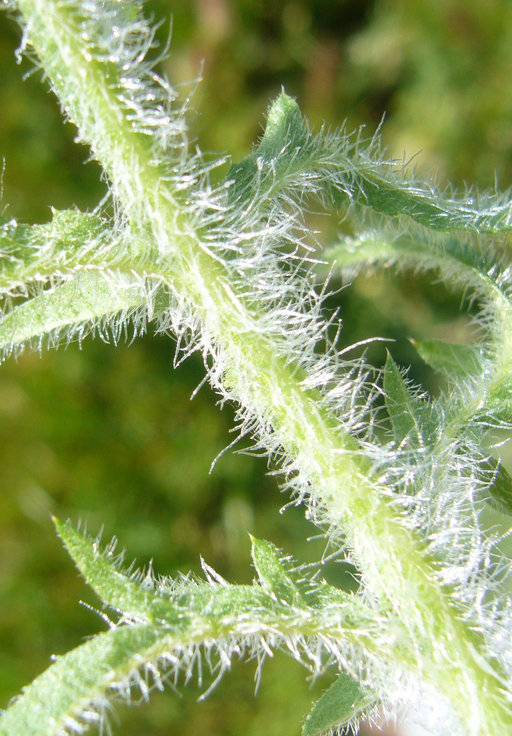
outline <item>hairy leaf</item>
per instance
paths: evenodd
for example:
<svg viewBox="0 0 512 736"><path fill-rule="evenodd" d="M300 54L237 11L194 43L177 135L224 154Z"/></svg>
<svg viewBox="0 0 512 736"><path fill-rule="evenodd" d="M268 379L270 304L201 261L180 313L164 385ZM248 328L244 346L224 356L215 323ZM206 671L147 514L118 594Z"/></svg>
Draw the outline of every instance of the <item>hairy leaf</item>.
<svg viewBox="0 0 512 736"><path fill-rule="evenodd" d="M483 466L483 469L492 473L493 479L488 488L489 494L489 500L496 509L506 514L512 515L512 477L502 463L491 457Z"/></svg>
<svg viewBox="0 0 512 736"><path fill-rule="evenodd" d="M453 198L435 190L430 183L412 178L408 178L403 164L391 161L380 160L371 151L369 156L363 148L361 156L356 155L349 165L353 170L349 191L350 197L361 205L365 205L382 214L394 217L406 215L421 225L438 231L465 230L471 232L488 233L509 232L512 228L512 208L508 196L487 195L483 197Z"/></svg>
<svg viewBox="0 0 512 736"><path fill-rule="evenodd" d="M186 578L176 581L163 579L157 582L149 575L138 573L128 575L121 570L122 555L116 554L114 542L102 550L98 540L92 541L68 522L55 521L57 530L75 563L87 582L104 602L126 618L138 621L164 621L171 623L188 620L187 613L202 615L205 611L212 620L230 614L236 614L244 606L249 610L256 606L261 606L261 614L267 607L269 616L274 617L279 610L288 614L292 605L297 610L308 611L320 598L325 605L340 607L358 605L352 595L329 585L320 580L305 580L294 571L286 568L286 561L280 557L276 547L268 541L253 539L252 551L254 563L260 578L256 585L230 585L205 565L210 582L197 581ZM279 603L280 608L270 604L271 600Z"/></svg>
<svg viewBox="0 0 512 736"><path fill-rule="evenodd" d="M246 201L254 197L261 199L268 196L272 189L280 190L306 167L312 156L311 137L295 100L282 91L269 108L265 132L254 151L240 162L232 166L225 179L230 183L230 201Z"/></svg>
<svg viewBox="0 0 512 736"><path fill-rule="evenodd" d="M98 541L92 542L79 531L75 529L69 521L64 523L54 519L57 531L70 555L88 584L92 587L99 597L113 609L132 618L147 621L151 619L151 600L154 594L150 593L134 581L129 579L119 568L120 556L114 557L115 545L111 544L106 550L101 550Z"/></svg>
<svg viewBox="0 0 512 736"><path fill-rule="evenodd" d="M116 341L125 323L135 316L144 326L144 316L148 298L146 290L139 279L131 275L105 274L97 270L80 270L71 278L38 294L16 306L0 318L0 351L8 355L21 349L26 344L34 344L39 347L78 337L80 339L88 333L113 334ZM117 322L111 319L116 315L120 316Z"/></svg>
<svg viewBox="0 0 512 736"><path fill-rule="evenodd" d="M482 349L471 346L431 339L429 340L411 340L423 360L435 370L454 380L462 377L479 375L482 368Z"/></svg>
<svg viewBox="0 0 512 736"><path fill-rule="evenodd" d="M297 580L298 576L291 568L287 560L283 559L274 545L269 541L252 538L252 558L262 586L278 599L292 605L299 601L303 601L303 593Z"/></svg>
<svg viewBox="0 0 512 736"><path fill-rule="evenodd" d="M266 637L268 646L279 647L293 641L291 650L298 659L307 661L311 637L319 636L322 642L330 642L327 649L330 655L343 637L364 643L365 607L356 597L345 594L341 599L334 588L329 595L330 586L322 586L324 605L321 611L311 607L303 600L294 595L292 606L271 596L265 585L240 586L218 583L195 582L187 578L177 581L148 581L138 574L129 578L119 570L120 560L113 557L114 545L101 552L98 541L91 541L69 524L55 521L58 532L83 575L105 602L122 614L121 623L60 657L17 698L0 718L0 736L56 736L102 719L109 700L117 695L128 697L131 687L139 686L147 696L150 677L159 688L171 670L175 679L183 666L189 678L200 644L209 650L208 662L215 661L216 644L220 646L219 663L221 673L228 665L231 654L241 655L247 639L249 645L258 637ZM255 554L266 580L282 579L275 566L279 561L273 544L255 541ZM305 643L301 653L301 639Z"/></svg>
<svg viewBox="0 0 512 736"><path fill-rule="evenodd" d="M365 142L360 135L348 135L343 131L333 134L311 135L295 101L282 91L269 110L265 133L255 151L239 163L232 166L226 178L231 187L230 201L267 197L270 191L324 195L336 208L354 203L390 217L407 216L420 225L442 232L453 230L484 233L506 232L512 230L512 209L508 196L493 193L459 197L437 191L431 183L409 176L403 163L387 160L376 136Z"/></svg>
<svg viewBox="0 0 512 736"><path fill-rule="evenodd" d="M322 696L315 704L305 720L302 731L302 736L319 736L333 731L345 725L362 713L374 700L367 690L362 688L357 681L345 673L341 673L330 687L326 690Z"/></svg>
<svg viewBox="0 0 512 736"><path fill-rule="evenodd" d="M347 238L322 252L322 258L329 266L346 273L351 274L363 267L379 265L393 265L399 270L409 268L427 271L435 270L447 284L457 286L487 300L496 301L512 311L511 277L506 268L507 259L502 262L504 256L495 245L489 242L481 243L468 236L448 234L430 233L419 228L412 228L407 236L399 236L386 230L368 231L354 238Z"/></svg>
<svg viewBox="0 0 512 736"><path fill-rule="evenodd" d="M0 295L26 294L33 284L46 284L50 279L61 277L81 266L91 267L110 264L129 254L128 238L124 239L122 246L118 237L114 235L109 225L99 216L71 209L61 211L53 210L51 222L40 225L27 225L18 223L14 220L0 220Z"/></svg>
<svg viewBox="0 0 512 736"><path fill-rule="evenodd" d="M61 656L42 674L34 680L0 717L0 736L60 736L65 733L74 733L88 722L92 723L101 720L103 711L107 704L106 696L111 688L126 689L129 684L130 676L140 668L142 662L154 660L158 654L159 645L170 633L164 629L145 624L113 629L96 636L77 648Z"/></svg>
<svg viewBox="0 0 512 736"><path fill-rule="evenodd" d="M425 433L428 428L427 413L429 408L426 402L413 394L403 377L397 365L390 354L388 353L384 371L384 388L386 407L391 420L394 439L398 445L407 439L415 445L420 444L425 440Z"/></svg>

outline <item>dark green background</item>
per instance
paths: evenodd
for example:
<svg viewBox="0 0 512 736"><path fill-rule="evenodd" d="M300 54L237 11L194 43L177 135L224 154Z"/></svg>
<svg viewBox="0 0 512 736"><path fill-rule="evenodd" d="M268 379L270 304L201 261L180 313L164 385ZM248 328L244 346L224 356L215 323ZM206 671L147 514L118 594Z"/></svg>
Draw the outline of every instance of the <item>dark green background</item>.
<svg viewBox="0 0 512 736"><path fill-rule="evenodd" d="M106 542L116 534L128 557L143 565L153 559L156 572L199 571L199 554L231 581L246 582L252 579L247 532L270 539L304 561L321 555L322 541L305 542L315 532L298 508L277 513L288 499L280 494L276 480L266 476L266 461L228 451L209 475L211 460L232 441L233 412L229 406L220 411L208 386L190 402L191 393L204 374L200 359L192 358L174 372L172 338L151 336L115 347L94 340L41 355L29 353L0 367L0 706L49 664L50 654L62 653L104 626L99 617L77 602L98 603L76 574L52 529L50 515L86 521L92 534L103 528ZM383 135L393 157L417 155L416 167L461 186L465 180L485 187L512 183L512 4L507 0L374 0L259 2L255 0L196 0L196 2L148 2L147 12L163 22L158 35L163 43L169 33L169 14L174 13L171 50L163 71L187 92L201 71L203 78L192 99L191 129L203 149L242 158L262 129L265 109L282 86L297 98L313 127L366 124L371 134L386 113ZM31 63L14 64L20 32L6 14L0 14L0 156L5 157L1 212L23 220L43 222L50 218L50 206L92 208L106 192L96 163L85 163L87 151L73 142L74 127L64 124L56 102L35 71L22 83ZM173 733L280 736L299 733L299 722L330 677L310 688L303 671L282 654L266 665L259 695L254 697L254 664L236 664L207 702L196 704L199 688L193 684L179 697L170 690L138 709L120 709L115 733L161 736ZM426 335L461 341L472 339L467 318L460 311L460 297L427 282L384 274L361 278L338 297L344 321L343 345L375 335L396 339L391 351L402 365L413 361L413 375L434 391L433 378L415 357L406 337ZM333 583L347 581L341 566L330 566L325 573ZM382 345L369 353L377 365L383 361Z"/></svg>

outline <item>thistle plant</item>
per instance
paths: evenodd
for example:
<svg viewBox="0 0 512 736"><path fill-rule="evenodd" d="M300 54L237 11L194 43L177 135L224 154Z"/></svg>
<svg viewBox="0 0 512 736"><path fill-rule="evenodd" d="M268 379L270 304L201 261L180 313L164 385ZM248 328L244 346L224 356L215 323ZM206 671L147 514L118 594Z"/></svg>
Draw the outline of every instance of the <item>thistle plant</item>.
<svg viewBox="0 0 512 736"><path fill-rule="evenodd" d="M512 227L510 195L442 192L385 156L377 137L366 140L361 133L311 131L294 100L283 91L269 107L264 135L245 159L226 168L226 161L209 158L188 141L186 104L146 59L155 37L138 4L128 0L3 0L24 29L20 52L33 54L71 122L105 172L110 198L91 213L57 210L46 225L24 225L4 218L0 226L1 349L5 359L29 347L51 347L93 334L115 341L152 329L177 336L177 358L200 351L208 379L221 398L237 405L237 428L269 461L293 500L322 531L331 550L341 550L358 571L361 586L356 594L342 591L301 567L268 541L252 539L252 554L256 577L252 585L232 585L204 563L204 579L155 577L124 567L122 555L68 523L56 520L57 531L81 573L110 611L109 628L58 659L7 707L0 719L0 735L84 733L93 723L107 729L110 703L211 669L213 685L236 656L256 657L259 668L272 649L285 649L315 674L331 667L338 677L302 724L305 736L356 729L360 719L380 708L393 715L406 703L436 706L424 719L432 733L496 736L512 729L512 677L510 606L506 585L510 562L497 551L497 535L480 520L488 503L512 511L512 481L488 450L495 429L509 431L512 408L512 279L508 234ZM410 383L390 355L380 374L339 344L338 316L327 313L326 297L335 278L350 279L360 268L389 266L427 271L464 292L476 306L480 341L471 347L436 341L415 342L420 356L446 379L443 390L432 398ZM317 206L345 220L337 242L329 245L308 227L308 214Z"/></svg>

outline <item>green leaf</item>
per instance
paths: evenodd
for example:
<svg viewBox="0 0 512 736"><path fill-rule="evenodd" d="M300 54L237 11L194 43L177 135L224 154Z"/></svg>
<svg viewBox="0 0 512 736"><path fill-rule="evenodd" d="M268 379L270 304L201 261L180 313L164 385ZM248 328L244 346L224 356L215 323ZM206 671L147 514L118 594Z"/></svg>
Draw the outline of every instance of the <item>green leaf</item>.
<svg viewBox="0 0 512 736"><path fill-rule="evenodd" d="M104 550L100 549L99 542L90 540L78 530L74 529L70 522L63 523L54 518L55 527L68 552L86 581L103 602L127 619L138 622L159 622L168 625L185 627L190 622L185 609L187 605L192 609L199 610L205 605L204 598L212 598L213 593L211 586L206 585L200 586L194 585L192 591L196 596L185 594L184 600L173 599L169 596L160 595L156 589L150 575L144 576L139 572L130 577L120 569L122 555L115 555L115 544L110 544Z"/></svg>
<svg viewBox="0 0 512 736"><path fill-rule="evenodd" d="M168 631L149 625L136 625L117 628L98 635L75 649L58 658L49 668L24 689L22 694L10 705L0 718L0 736L60 736L66 729L73 733L81 721L80 716L85 711L93 711L105 703L105 694L113 685L127 682L130 674L139 669L142 661L155 660L159 642L170 636Z"/></svg>
<svg viewBox="0 0 512 736"><path fill-rule="evenodd" d="M302 736L318 736L347 724L350 720L355 718L376 699L360 686L358 682L345 673L341 673L330 687L325 692L309 713L303 725Z"/></svg>
<svg viewBox="0 0 512 736"><path fill-rule="evenodd" d="M512 478L502 463L491 456L483 465L483 469L493 473L493 482L488 486L489 496L489 501L498 511L512 516Z"/></svg>
<svg viewBox="0 0 512 736"><path fill-rule="evenodd" d="M285 185L289 177L301 172L311 157L309 142L311 137L296 101L282 91L269 108L265 132L254 151L240 162L231 167L226 177L230 184L230 201L246 201L251 199L257 191L258 197L263 198L270 193L274 184L279 188Z"/></svg>
<svg viewBox="0 0 512 736"><path fill-rule="evenodd" d="M482 346L458 345L437 340L412 341L422 358L432 367L454 381L472 377L474 386L481 388L481 400L476 401L474 418L481 419L486 413L491 421L502 420L508 422L512 413L512 343L509 338L512 315L512 284L508 259L496 244L463 236L431 235L427 236L416 228L409 236L394 240L377 233L365 234L358 238L348 238L323 253L325 262L321 269L330 272L334 266L351 277L361 266L394 265L399 269L410 268L437 271L444 282L451 286L459 287L476 297L485 305L485 321L490 333L488 343L490 347L487 355ZM464 410L464 396L460 408ZM470 420L466 412L465 424ZM439 422L444 423L442 417L438 416Z"/></svg>
<svg viewBox="0 0 512 736"><path fill-rule="evenodd" d="M0 319L0 351L9 354L28 343L42 345L45 338L50 346L63 338L69 340L76 336L82 337L88 332L109 328L109 319L119 314L118 327L146 305L147 295L140 279L130 275L109 274L110 278L96 270L82 270L77 272L73 278L43 292L16 306ZM111 322L111 328L116 339L116 324Z"/></svg>
<svg viewBox="0 0 512 736"><path fill-rule="evenodd" d="M407 179L401 172L402 167L391 162L372 160L363 155L359 160L355 158L352 163L351 196L361 205L365 205L385 215L396 217L406 215L421 225L440 231L458 230L475 231L482 233L509 232L512 228L511 219L512 207L508 198L503 195L489 195L478 198L451 198L434 189L430 183L413 179Z"/></svg>
<svg viewBox="0 0 512 736"><path fill-rule="evenodd" d="M13 220L0 220L0 294L26 293L28 287L34 283L45 283L50 279L71 271L81 266L105 265L125 256L131 245L127 247L128 235L121 241L116 237L107 223L98 216L72 209L60 211L53 210L51 222L40 225L30 225L20 224Z"/></svg>
<svg viewBox="0 0 512 736"><path fill-rule="evenodd" d="M430 367L451 379L457 379L473 375L474 376L480 375L482 370L482 350L471 346L452 343L433 339L428 340L410 340L421 357Z"/></svg>
<svg viewBox="0 0 512 736"><path fill-rule="evenodd" d="M407 438L414 442L422 440L425 428L424 423L426 405L424 401L415 396L409 388L392 356L388 353L384 371L384 391L386 407L391 420L394 439L399 444Z"/></svg>
<svg viewBox="0 0 512 736"><path fill-rule="evenodd" d="M257 610L262 621L266 614L275 622L280 610L289 616L291 604L305 612L312 612L317 602L321 601L325 608L345 609L347 617L354 616L354 621L361 620L367 615L353 595L329 585L323 581L303 579L296 570L291 570L274 545L264 540L253 539L252 555L260 580L256 585L232 585L223 580L205 564L206 571L212 582L184 579L181 584L162 580L157 584L150 576L139 573L128 575L121 570L122 555L115 555L115 543L102 550L98 541L92 541L68 522L54 521L58 532L72 558L83 576L103 602L130 620L156 622L180 627L184 632L194 614L215 623L243 612L249 614ZM269 605L269 594L279 606ZM345 618L345 626L349 627L349 618Z"/></svg>
<svg viewBox="0 0 512 736"><path fill-rule="evenodd" d="M254 566L258 574L261 585L279 601L287 603L291 605L299 601L304 602L303 595L297 573L291 570L273 543L251 537L252 545L252 557Z"/></svg>
<svg viewBox="0 0 512 736"><path fill-rule="evenodd" d="M341 194L345 194L345 201L365 207L386 216L402 218L406 216L424 227L440 232L446 232L454 230L483 233L507 232L512 229L512 208L509 192L499 194L493 192L457 197L450 191L446 193L435 188L432 183L409 174L402 161L394 161L387 158L380 145L380 138L376 135L369 140L362 140L361 129L355 136L343 133L315 136L317 148L323 148L323 155L318 157L319 168Z"/></svg>
<svg viewBox="0 0 512 736"><path fill-rule="evenodd" d="M263 200L271 191L296 190L301 201L304 194L325 194L337 209L355 203L361 207L369 208L388 217L407 216L422 226L441 232L455 230L484 233L506 232L512 229L512 208L507 194L498 195L494 193L457 198L436 190L430 182L407 176L402 162L389 161L381 149L377 136L363 142L360 134L350 135L342 131L335 135L327 134L312 135L306 125L297 103L283 91L269 109L265 132L257 148L239 163L232 166L226 178L231 183L230 201L246 202L255 196Z"/></svg>
<svg viewBox="0 0 512 736"><path fill-rule="evenodd" d="M507 284L510 279L500 266L503 256L493 243L478 241L465 234L428 233L414 225L407 236L398 237L388 232L371 231L354 238L350 237L345 238L339 243L323 251L322 258L325 262L324 269L336 268L343 272L352 273L363 267L386 266L392 265L401 270L409 268L438 272L443 281L452 286L460 287L488 300L494 300L505 309L512 310L512 302Z"/></svg>
<svg viewBox="0 0 512 736"><path fill-rule="evenodd" d="M299 107L296 101L282 90L276 99L271 105L268 112L265 131L257 149L257 153L269 159L276 156L286 147L301 147L307 141L309 134Z"/></svg>
<svg viewBox="0 0 512 736"><path fill-rule="evenodd" d="M98 542L92 542L79 531L75 529L69 521L64 523L54 518L56 529L70 555L86 581L103 601L115 610L136 618L140 618L147 621L151 618L150 601L151 597L149 593L119 570L119 562L122 556L114 557L115 545L110 545L106 551L101 550Z"/></svg>

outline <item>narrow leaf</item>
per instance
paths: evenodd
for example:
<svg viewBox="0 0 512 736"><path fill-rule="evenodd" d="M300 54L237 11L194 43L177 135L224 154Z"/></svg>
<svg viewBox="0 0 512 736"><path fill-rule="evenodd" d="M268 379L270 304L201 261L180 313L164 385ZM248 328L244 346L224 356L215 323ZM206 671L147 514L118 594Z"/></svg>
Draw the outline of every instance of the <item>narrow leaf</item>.
<svg viewBox="0 0 512 736"><path fill-rule="evenodd" d="M297 610L316 616L315 605L320 599L325 610L335 610L344 616L344 627L349 627L349 618L360 622L367 614L353 595L318 580L303 580L295 570L287 569L286 560L280 559L279 552L272 543L261 540L253 540L253 556L261 582L250 586L185 579L176 581L165 579L156 580L140 573L133 573L129 576L121 570L122 555L115 555L115 545L111 544L102 550L98 541L92 541L68 522L63 523L55 519L56 528L73 560L88 583L106 604L130 620L156 622L177 627L185 634L194 617L200 616L203 622L217 627L225 616L230 620L243 612L248 616L257 615L260 621L270 620L278 624L280 613L289 615L292 603ZM279 606L269 605L269 593Z"/></svg>
<svg viewBox="0 0 512 736"><path fill-rule="evenodd" d="M492 483L488 487L490 503L499 511L506 514L512 515L512 478L502 463L491 457L483 466L483 470L487 470L493 474L493 478Z"/></svg>
<svg viewBox="0 0 512 736"><path fill-rule="evenodd" d="M118 694L127 697L131 687L139 685L147 695L146 671L150 673L160 688L170 666L176 674L182 667L189 678L191 663L197 656L197 647L204 642L209 651L208 660L216 670L212 654L216 640L222 642L219 657L220 671L228 665L231 653L239 656L246 640L252 647L255 636L270 637L268 646L285 646L290 637L305 641L317 636L330 647L347 636L353 647L358 641L373 640L372 634L364 634L375 611L365 612L361 600L348 594L341 598L328 586L322 586L325 606L319 611L295 596L296 608L282 601L271 602L262 585L243 586L199 583L186 578L181 581L164 581L146 588L136 577L129 578L119 570L119 561L113 558L113 545L102 552L97 542L92 542L69 525L55 520L56 527L68 550L86 578L110 605L124 612L121 620L126 623L99 635L59 658L20 695L0 718L0 736L53 736L83 730L83 725L101 721L109 699ZM264 577L287 595L290 587L295 591L273 545L255 540L254 553ZM293 652L299 661L307 660L310 652L309 643L302 653L295 643ZM140 619L133 623L135 611Z"/></svg>
<svg viewBox="0 0 512 736"><path fill-rule="evenodd" d="M156 622L181 627L184 631L189 621L186 608L199 610L207 604L213 596L214 590L208 585L190 585L191 590L182 591L181 596L160 595L150 576L136 573L130 577L121 570L122 555L115 555L115 544L112 543L102 550L97 539L93 542L78 530L74 529L70 522L63 523L54 518L57 531L70 555L86 581L105 604L122 615L125 620L140 622Z"/></svg>
<svg viewBox="0 0 512 736"><path fill-rule="evenodd" d="M230 201L248 201L256 194L260 199L264 199L275 185L281 190L287 183L292 184L290 178L301 173L311 159L312 150L309 144L312 140L296 101L283 91L272 104L268 112L265 131L258 145L251 154L230 168L226 178L230 183Z"/></svg>
<svg viewBox="0 0 512 736"><path fill-rule="evenodd" d="M58 658L49 668L24 689L22 694L10 705L0 718L0 736L61 736L64 732L81 733L84 729L84 722L94 723L102 718L101 710L107 703L105 695L112 686L129 683L130 675L139 669L142 662L156 659L159 641L171 636L167 630L149 625L136 625L117 628L98 635L75 649ZM88 717L80 718L85 711Z"/></svg>
<svg viewBox="0 0 512 736"><path fill-rule="evenodd" d="M411 392L397 365L389 353L388 353L384 371L384 388L386 407L391 420L394 439L398 444L406 438L421 440L423 430L422 426L424 402Z"/></svg>
<svg viewBox="0 0 512 736"><path fill-rule="evenodd" d="M330 687L325 692L309 713L303 725L302 736L319 736L343 726L359 715L376 699L363 689L356 680L342 672Z"/></svg>
<svg viewBox="0 0 512 736"><path fill-rule="evenodd" d="M147 296L140 280L128 275L109 275L111 280L96 270L77 271L73 278L43 292L16 306L0 319L0 350L8 355L28 343L41 347L45 338L50 345L62 339L71 339L75 336L83 337L87 332L103 329L114 315L122 315L117 325L130 318L146 304ZM116 325L112 322L113 334L116 339Z"/></svg>
<svg viewBox="0 0 512 736"><path fill-rule="evenodd" d="M150 594L138 584L130 579L119 570L118 560L114 558L115 545L110 545L105 552L100 549L98 541L92 542L79 531L75 529L69 521L64 523L54 518L56 529L70 555L88 584L92 587L99 597L112 608L133 618L149 619L151 615L150 606Z"/></svg>
<svg viewBox="0 0 512 736"><path fill-rule="evenodd" d="M512 302L507 284L510 280L503 254L494 244L475 240L465 234L450 234L430 233L413 226L407 236L397 238L391 233L375 231L364 233L355 238L345 238L338 244L326 249L321 255L326 267L351 275L361 269L377 265L394 266L399 270L412 269L426 271L436 271L447 284L461 288L486 299L495 300L508 310L512 310Z"/></svg>
<svg viewBox="0 0 512 736"><path fill-rule="evenodd" d="M509 334L512 321L512 280L508 256L492 243L473 239L468 236L441 235L429 236L416 229L409 236L390 240L380 233L368 233L356 238L348 238L323 253L326 271L334 268L351 277L363 266L394 265L399 269L410 268L436 271L444 282L480 299L485 306L486 324L490 330L490 353L486 356L481 346L464 346L432 340L414 343L423 359L435 369L455 382L467 377L480 378L481 398L475 402L475 417L481 419L486 413L491 421L502 420L508 422L512 411L512 352ZM464 406L464 398L461 407L465 415L464 424L470 421Z"/></svg>
<svg viewBox="0 0 512 736"><path fill-rule="evenodd" d="M512 227L512 207L507 195L485 195L481 197L456 198L448 197L433 188L431 184L403 176L403 166L392 162L369 160L364 156L359 159L355 158L352 164L354 170L351 182L351 196L356 201L388 216L407 216L422 225L439 231L460 230L495 233L511 231Z"/></svg>
<svg viewBox="0 0 512 736"><path fill-rule="evenodd" d="M293 604L302 599L302 593L293 573L286 565L277 548L270 541L257 539L252 537L252 558L262 586L278 600L289 604Z"/></svg>
<svg viewBox="0 0 512 736"><path fill-rule="evenodd" d="M123 238L122 246L106 222L96 215L81 212L75 209L61 211L53 210L51 222L40 225L28 225L18 223L14 220L0 219L0 295L12 295L18 293L25 293L32 283L45 283L48 279L85 265L91 266L111 263L121 256L121 246L126 257L128 237Z"/></svg>
<svg viewBox="0 0 512 736"><path fill-rule="evenodd" d="M266 130L258 148L241 162L232 167L227 178L232 184L231 199L246 199L255 194L262 195L260 185L265 181L274 183L278 189L314 194L325 193L335 207L345 207L353 202L388 217L407 216L422 226L439 232L458 231L485 233L506 232L512 230L512 208L508 194L486 193L456 197L438 190L431 183L409 175L403 163L387 159L377 136L367 140L362 139L361 132L351 135L342 130L335 134L312 135L308 130L296 103L283 92L275 101L269 111Z"/></svg>
<svg viewBox="0 0 512 736"><path fill-rule="evenodd" d="M446 342L439 340L430 339L430 340L411 341L421 357L430 367L451 379L480 375L482 370L482 350L471 346Z"/></svg>

